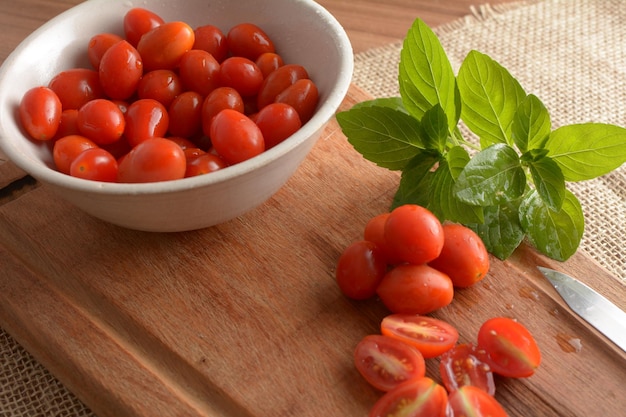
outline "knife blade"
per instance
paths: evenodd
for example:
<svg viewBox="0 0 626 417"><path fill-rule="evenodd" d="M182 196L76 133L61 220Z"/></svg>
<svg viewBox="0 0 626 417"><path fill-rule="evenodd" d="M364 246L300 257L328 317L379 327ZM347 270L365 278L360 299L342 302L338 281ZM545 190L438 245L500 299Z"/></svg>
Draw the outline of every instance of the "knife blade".
<svg viewBox="0 0 626 417"><path fill-rule="evenodd" d="M539 266L537 267L550 282L559 294L573 311L594 327L624 351L626 352L626 313L610 301L582 282L561 272L543 267Z"/></svg>

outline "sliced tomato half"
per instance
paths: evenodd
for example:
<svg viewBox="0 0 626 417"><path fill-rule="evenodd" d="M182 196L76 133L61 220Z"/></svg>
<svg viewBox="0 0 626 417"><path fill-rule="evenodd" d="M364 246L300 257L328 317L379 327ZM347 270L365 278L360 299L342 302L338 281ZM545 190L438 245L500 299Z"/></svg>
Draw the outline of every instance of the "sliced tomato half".
<svg viewBox="0 0 626 417"><path fill-rule="evenodd" d="M462 387L450 394L448 404L448 417L465 417L469 416L476 417L507 417L507 413L499 402L491 395L477 387L468 385Z"/></svg>
<svg viewBox="0 0 626 417"><path fill-rule="evenodd" d="M381 332L385 335L402 341L416 347L422 354L426 358L432 358L438 356L454 347L459 337L457 330L450 324L444 321L429 316L406 314L392 314L383 319L381 325Z"/></svg>
<svg viewBox="0 0 626 417"><path fill-rule="evenodd" d="M495 385L493 373L487 362L487 353L471 343L467 343L457 345L442 355L440 362L440 372L443 384L449 392L453 392L463 386L470 385L475 386L485 391L491 395L495 395Z"/></svg>
<svg viewBox="0 0 626 417"><path fill-rule="evenodd" d="M377 401L370 412L369 417L386 417L391 416L414 417L442 417L446 416L447 404L447 394L445 388L428 377L423 377L400 385L396 388L388 392Z"/></svg>

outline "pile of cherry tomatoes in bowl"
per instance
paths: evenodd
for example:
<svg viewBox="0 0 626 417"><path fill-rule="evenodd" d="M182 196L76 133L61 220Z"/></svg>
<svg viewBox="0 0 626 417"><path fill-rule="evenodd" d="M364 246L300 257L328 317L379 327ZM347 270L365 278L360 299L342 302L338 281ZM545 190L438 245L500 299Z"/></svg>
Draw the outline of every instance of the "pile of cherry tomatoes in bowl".
<svg viewBox="0 0 626 417"><path fill-rule="evenodd" d="M494 374L512 378L521 378L533 375L541 360L540 348L527 328L513 318L495 317L482 323L474 341L458 344L459 333L451 323L426 315L451 304L455 288L467 288L484 279L489 270L489 255L482 241L476 233L463 225L448 223L442 225L433 213L421 206L408 204L372 218L364 227L363 238L346 247L339 258L335 274L338 286L345 296L359 301L377 296L391 312L380 324L380 334L367 335L358 343L354 352L354 362L357 369L367 382L384 393L371 410L370 417L401 415L409 417L506 416L506 412L495 398ZM426 375L425 360L439 359L439 382Z"/></svg>
<svg viewBox="0 0 626 417"><path fill-rule="evenodd" d="M261 28L252 23L242 22L223 32L214 23L193 28L183 21L167 22L146 8L132 8L123 17L124 36L111 33L100 33L85 41L85 52L92 67L69 69L56 74L48 84L34 87L24 94L19 107L19 120L32 140L49 142L56 169L65 174L96 181L131 183L173 180L209 173L252 158L275 146L293 134L314 115L319 99L318 88L302 65L284 62L273 41Z"/></svg>

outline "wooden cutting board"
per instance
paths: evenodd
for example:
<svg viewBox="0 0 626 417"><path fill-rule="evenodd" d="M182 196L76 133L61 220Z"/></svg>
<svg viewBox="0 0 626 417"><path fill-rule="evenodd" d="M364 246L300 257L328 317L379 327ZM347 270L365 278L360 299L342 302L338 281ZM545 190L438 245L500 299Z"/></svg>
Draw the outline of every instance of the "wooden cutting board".
<svg viewBox="0 0 626 417"><path fill-rule="evenodd" d="M94 219L40 187L0 205L0 324L100 416L220 416L231 417L324 416L364 416L381 395L361 378L353 366L352 350L363 336L377 332L380 321L388 312L379 301L353 302L342 296L334 281L334 268L341 251L352 241L360 239L366 220L388 208L400 176L365 161L347 142L333 120L294 177L268 202L247 215L217 227L187 233L153 234L122 229ZM572 273L626 309L626 288L581 252L564 264L548 260L523 246L505 263L492 258L492 270L482 283L456 293L454 303L434 314L459 328L461 342L474 341L479 325L488 318L501 315L517 318L535 334L543 354L543 362L534 377L517 380L497 379L497 397L512 416L622 416L626 407L623 384L626 379L626 355L574 315L534 267L541 264ZM355 88L351 89L343 109L370 97ZM437 360L428 360L428 374L438 380Z"/></svg>

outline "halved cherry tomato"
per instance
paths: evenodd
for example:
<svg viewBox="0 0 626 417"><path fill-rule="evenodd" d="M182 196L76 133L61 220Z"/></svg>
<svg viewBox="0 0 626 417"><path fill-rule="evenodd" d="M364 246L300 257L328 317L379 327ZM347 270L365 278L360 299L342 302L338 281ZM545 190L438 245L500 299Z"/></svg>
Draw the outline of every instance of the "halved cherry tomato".
<svg viewBox="0 0 626 417"><path fill-rule="evenodd" d="M254 61L263 53L268 52L275 52L275 46L269 36L259 27L251 23L242 23L234 26L227 32L227 43L232 55L244 57Z"/></svg>
<svg viewBox="0 0 626 417"><path fill-rule="evenodd" d="M450 278L456 287L468 287L483 279L489 270L489 255L483 242L479 236L471 229L463 225L450 223L443 225L444 239L444 244L440 254L437 258L429 262L429 265L447 274Z"/></svg>
<svg viewBox="0 0 626 417"><path fill-rule="evenodd" d="M476 417L507 417L507 413L499 402L495 398L484 391L476 387L470 385L466 385L451 393L448 399L448 413L447 417L465 417L469 416Z"/></svg>
<svg viewBox="0 0 626 417"><path fill-rule="evenodd" d="M242 97L256 96L264 80L263 74L255 62L247 58L237 56L226 58L221 64L219 72L219 78L222 85L227 87L231 87L237 90Z"/></svg>
<svg viewBox="0 0 626 417"><path fill-rule="evenodd" d="M137 87L137 96L141 99L153 99L158 101L167 108L176 97L183 92L183 84L178 74L171 70L155 70L144 74Z"/></svg>
<svg viewBox="0 0 626 417"><path fill-rule="evenodd" d="M113 45L106 51L102 57L99 68L99 74L100 82L105 93L111 99L125 100L131 97L135 92L144 70L142 58L136 49L127 41L123 40Z"/></svg>
<svg viewBox="0 0 626 417"><path fill-rule="evenodd" d="M144 34L164 23L164 21L158 14L146 9L137 7L129 10L125 15L123 21L123 28L127 41L136 47L139 41Z"/></svg>
<svg viewBox="0 0 626 417"><path fill-rule="evenodd" d="M443 228L437 217L427 209L421 206L412 204L406 204L393 209L385 225L385 239L389 248L397 258L410 263L421 264L431 261L440 255L444 242Z"/></svg>
<svg viewBox="0 0 626 417"><path fill-rule="evenodd" d="M282 103L273 103L266 106L258 112L254 120L257 125L263 134L265 141L266 149L270 149L290 136L299 130L302 124L299 116L296 110L290 105Z"/></svg>
<svg viewBox="0 0 626 417"><path fill-rule="evenodd" d="M386 264L384 256L374 243L366 241L357 241L348 246L342 253L338 261L335 274L337 283L343 294L352 299L363 300L373 297L386 271Z"/></svg>
<svg viewBox="0 0 626 417"><path fill-rule="evenodd" d="M375 404L370 412L369 417L388 417L392 416L413 417L445 417L447 409L448 397L444 387L438 384L430 378L424 377L407 382L384 394Z"/></svg>
<svg viewBox="0 0 626 417"><path fill-rule="evenodd" d="M541 361L541 355L538 345L528 329L517 321L506 317L497 317L485 321L479 330L477 340L478 347L486 351L489 365L494 372L503 376L518 378L531 376L539 365Z"/></svg>
<svg viewBox="0 0 626 417"><path fill-rule="evenodd" d="M82 68L73 68L59 73L53 77L48 86L55 92L61 101L63 110L74 109L80 109L86 102L99 98L104 98L104 92L100 83L98 71Z"/></svg>
<svg viewBox="0 0 626 417"><path fill-rule="evenodd" d="M279 103L283 103L288 104L295 108L298 113L303 124L310 120L314 114L319 100L319 93L316 85L311 79L300 79L277 95L275 101Z"/></svg>
<svg viewBox="0 0 626 417"><path fill-rule="evenodd" d="M449 305L453 298L454 293L452 281L447 275L425 264L402 264L394 267L384 276L377 289L377 293L387 308L393 313L426 314Z"/></svg>
<svg viewBox="0 0 626 417"><path fill-rule="evenodd" d="M101 59L104 54L109 48L123 39L122 37L116 34L110 33L101 33L93 36L89 41L87 50L88 58L92 66L95 70L99 69Z"/></svg>
<svg viewBox="0 0 626 417"><path fill-rule="evenodd" d="M473 343L466 343L455 346L441 355L439 369L443 384L449 392L453 392L463 386L470 385L477 387L485 391L491 395L494 395L496 389L493 374L490 367L487 363L487 354L484 350L478 349Z"/></svg>
<svg viewBox="0 0 626 417"><path fill-rule="evenodd" d="M425 358L432 358L440 355L453 348L459 337L457 330L447 322L428 316L424 316L409 314L392 314L384 318L381 323L381 330L382 334L392 337L414 346L419 350Z"/></svg>
<svg viewBox="0 0 626 417"><path fill-rule="evenodd" d="M85 150L99 147L96 143L83 136L77 135L71 135L58 139L53 146L53 158L56 168L61 172L65 174L70 174L71 165L75 158Z"/></svg>
<svg viewBox="0 0 626 417"><path fill-rule="evenodd" d="M91 148L82 152L75 158L70 167L70 175L80 178L97 181L110 182L115 182L117 179L118 169L118 165L117 161L113 155L104 149L100 148Z"/></svg>
<svg viewBox="0 0 626 417"><path fill-rule="evenodd" d="M47 87L39 86L41 87L35 87L27 91L22 98L19 107L19 113L20 121L22 125L31 138L44 141L53 139L59 127L62 113L62 105L60 100L54 91Z"/></svg>
<svg viewBox="0 0 626 417"><path fill-rule="evenodd" d="M204 98L198 93L194 91L186 91L177 96L172 102L168 108L169 120L169 131L171 135L189 138L193 137L201 131L202 125L202 106Z"/></svg>
<svg viewBox="0 0 626 417"><path fill-rule="evenodd" d="M184 54L181 59L179 65L179 71L180 77L187 90L193 91L197 92L203 96L207 96L211 92L220 85L220 64L208 51L193 49Z"/></svg>
<svg viewBox="0 0 626 417"><path fill-rule="evenodd" d="M229 109L224 109L215 116L211 124L210 137L215 151L229 164L235 164L249 159L262 153L265 149L264 140L261 132L254 122L245 115L235 110Z"/></svg>
<svg viewBox="0 0 626 417"><path fill-rule="evenodd" d="M186 52L192 49L195 39L194 31L187 23L178 21L164 23L144 34L137 45L137 49L142 59L146 71L158 69L175 69Z"/></svg>
<svg viewBox="0 0 626 417"><path fill-rule="evenodd" d="M78 110L77 125L80 132L84 136L90 139L99 145L104 145L113 143L119 140L124 132L126 125L125 117L116 103L106 99L96 99L88 102Z"/></svg>
<svg viewBox="0 0 626 417"><path fill-rule="evenodd" d="M227 37L218 27L209 24L197 27L194 32L195 34L195 39L193 49L198 50L203 50L210 53L218 62L222 62L226 57L228 53L228 48Z"/></svg>
<svg viewBox="0 0 626 417"><path fill-rule="evenodd" d="M163 138L151 138L142 142L131 150L126 156L122 158L119 164L118 175L118 181L125 183L135 183L154 182L180 179L184 177L186 169L186 160L184 152L180 146L171 140Z"/></svg>
<svg viewBox="0 0 626 417"><path fill-rule="evenodd" d="M355 366L366 381L376 388L383 391L389 391L401 384L425 376L425 362L421 353L414 347L395 339L382 335L367 335L359 342L354 353Z"/></svg>
<svg viewBox="0 0 626 417"><path fill-rule="evenodd" d="M150 138L165 136L169 126L169 115L166 108L158 101L151 99L140 99L133 102L129 107L126 114L126 128L124 134L131 146L135 146L144 141Z"/></svg>

